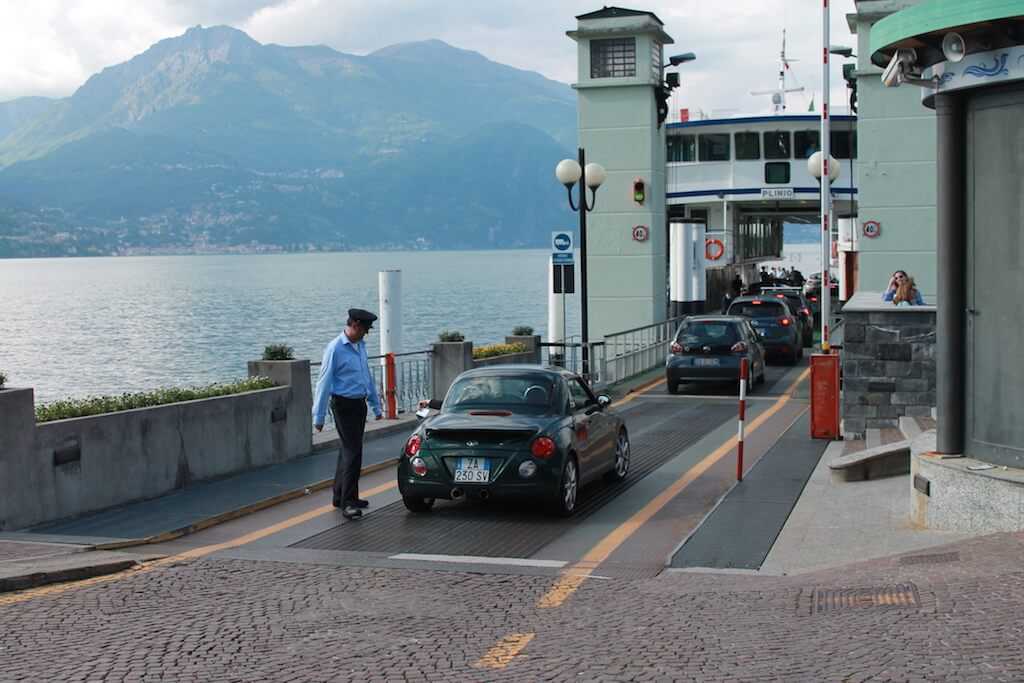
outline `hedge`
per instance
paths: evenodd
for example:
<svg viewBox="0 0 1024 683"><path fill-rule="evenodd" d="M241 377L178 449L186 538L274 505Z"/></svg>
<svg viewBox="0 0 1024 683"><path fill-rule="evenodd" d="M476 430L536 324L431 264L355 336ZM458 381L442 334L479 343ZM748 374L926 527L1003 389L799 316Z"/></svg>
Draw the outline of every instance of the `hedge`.
<svg viewBox="0 0 1024 683"><path fill-rule="evenodd" d="M526 345L519 343L508 344L504 343L497 343L489 345L481 346L473 349L473 359L481 359L504 355L523 353L527 351Z"/></svg>

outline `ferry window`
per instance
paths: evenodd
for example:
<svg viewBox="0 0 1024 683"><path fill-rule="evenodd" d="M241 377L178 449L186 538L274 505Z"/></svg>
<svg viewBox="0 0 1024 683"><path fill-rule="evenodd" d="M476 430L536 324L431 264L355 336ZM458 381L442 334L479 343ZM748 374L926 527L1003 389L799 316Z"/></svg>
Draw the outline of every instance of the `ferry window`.
<svg viewBox="0 0 1024 683"><path fill-rule="evenodd" d="M694 135L681 135L679 136L669 136L667 142L667 162L692 162L696 161L696 139Z"/></svg>
<svg viewBox="0 0 1024 683"><path fill-rule="evenodd" d="M756 160L760 159L760 139L758 133L754 132L735 133L736 160Z"/></svg>
<svg viewBox="0 0 1024 683"><path fill-rule="evenodd" d="M700 221L707 223L708 217L708 210L699 208L689 208L689 217L691 220Z"/></svg>
<svg viewBox="0 0 1024 683"><path fill-rule="evenodd" d="M800 159L807 159L816 152L820 150L820 135L819 131L806 130L794 132L794 150L795 158Z"/></svg>
<svg viewBox="0 0 1024 683"><path fill-rule="evenodd" d="M849 131L837 130L831 132L830 138L831 144L831 155L837 159L856 159L856 145L857 143L855 131Z"/></svg>
<svg viewBox="0 0 1024 683"><path fill-rule="evenodd" d="M764 170L764 180L766 184L788 184L790 181L790 162L766 162Z"/></svg>
<svg viewBox="0 0 1024 683"><path fill-rule="evenodd" d="M730 136L727 134L707 134L698 136L699 146L699 161L728 161L730 158Z"/></svg>
<svg viewBox="0 0 1024 683"><path fill-rule="evenodd" d="M632 77L636 76L636 37L629 38L603 39L590 40L591 78L601 78Z"/></svg>
<svg viewBox="0 0 1024 683"><path fill-rule="evenodd" d="M787 159L791 158L790 147L790 133L787 131L772 131L763 133L764 151L764 157L767 159Z"/></svg>

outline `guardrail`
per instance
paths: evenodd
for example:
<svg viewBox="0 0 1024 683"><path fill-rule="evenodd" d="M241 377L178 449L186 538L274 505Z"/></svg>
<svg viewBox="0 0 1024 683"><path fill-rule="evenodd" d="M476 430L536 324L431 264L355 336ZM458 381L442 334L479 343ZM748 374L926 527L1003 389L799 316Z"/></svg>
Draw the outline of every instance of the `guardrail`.
<svg viewBox="0 0 1024 683"><path fill-rule="evenodd" d="M380 397L385 416L392 419L397 418L400 413L415 412L420 400L428 400L432 394L431 350L369 356L369 366ZM314 391L319 377L321 362L310 362L311 378ZM330 425L333 421L329 410L327 420Z"/></svg>
<svg viewBox="0 0 1024 683"><path fill-rule="evenodd" d="M601 362L601 380L607 384L613 384L644 373L657 367L664 365L670 345L679 324L687 316L682 316L649 325L631 329L609 335L604 338Z"/></svg>

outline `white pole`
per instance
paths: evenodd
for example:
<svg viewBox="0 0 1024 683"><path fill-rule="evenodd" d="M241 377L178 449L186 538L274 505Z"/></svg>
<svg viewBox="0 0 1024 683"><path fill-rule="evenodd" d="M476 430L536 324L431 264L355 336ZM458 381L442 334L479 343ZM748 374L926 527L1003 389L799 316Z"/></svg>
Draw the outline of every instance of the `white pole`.
<svg viewBox="0 0 1024 683"><path fill-rule="evenodd" d="M683 223L670 223L670 254L669 258L670 272L670 317L679 316L680 304L684 299L685 286L684 281L684 269L685 251L690 249L685 237L685 231Z"/></svg>
<svg viewBox="0 0 1024 683"><path fill-rule="evenodd" d="M380 351L382 355L389 353L400 353L402 348L401 329L402 325L401 286L401 270L387 270L379 272L380 342Z"/></svg>
<svg viewBox="0 0 1024 683"><path fill-rule="evenodd" d="M822 166L821 173L821 192L822 258L821 262L822 272L822 280L820 300L821 320L821 350L827 354L830 349L829 329L830 319L830 294L831 226L832 204L831 200L830 136L829 103L830 75L829 53L830 31L830 17L829 0L823 0L822 49L823 60L822 79L821 140Z"/></svg>
<svg viewBox="0 0 1024 683"><path fill-rule="evenodd" d="M555 265L552 255L549 259L548 274L548 312L547 339L548 343L557 344L564 344L565 332L565 295L553 293L555 289L554 276ZM565 362L565 348L552 347L548 355L560 355Z"/></svg>
<svg viewBox="0 0 1024 683"><path fill-rule="evenodd" d="M689 301L697 302L696 308L700 308L698 304L706 301L706 226L701 223L688 224L691 232L690 237L692 248L689 277L690 281L690 292Z"/></svg>

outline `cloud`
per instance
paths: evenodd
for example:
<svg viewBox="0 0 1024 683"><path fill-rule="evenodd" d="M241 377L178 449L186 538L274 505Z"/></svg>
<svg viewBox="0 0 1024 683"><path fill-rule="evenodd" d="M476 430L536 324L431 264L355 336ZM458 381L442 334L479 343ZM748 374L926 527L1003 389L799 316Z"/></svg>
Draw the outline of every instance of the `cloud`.
<svg viewBox="0 0 1024 683"><path fill-rule="evenodd" d="M190 25L232 24L260 41L294 45L325 44L343 52L364 54L394 43L437 38L456 46L480 52L490 59L569 83L576 78L576 45L564 33L575 26L574 16L599 8L598 2L577 0L542 3L535 0L499 0L483 3L452 0L149 0L35 0L23 3L3 3L0 12L0 100L27 94L68 95L99 69L127 60L163 38L182 33ZM656 0L636 5L657 13L676 42L676 51L694 51L699 59L680 68L682 86L673 97L673 108L754 112L768 109L768 99L750 97L749 91L775 87L782 28L787 28L789 57L794 58L789 85L803 85L808 92L791 96L792 109L804 110L812 92L820 92L820 51L821 7L806 0L730 0L711 4L703 0ZM854 44L843 15L853 10L853 0L832 0L832 43ZM837 106L845 100L838 62L833 68L832 91Z"/></svg>

